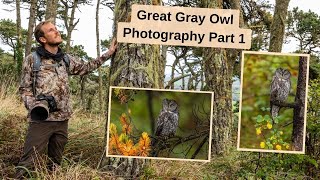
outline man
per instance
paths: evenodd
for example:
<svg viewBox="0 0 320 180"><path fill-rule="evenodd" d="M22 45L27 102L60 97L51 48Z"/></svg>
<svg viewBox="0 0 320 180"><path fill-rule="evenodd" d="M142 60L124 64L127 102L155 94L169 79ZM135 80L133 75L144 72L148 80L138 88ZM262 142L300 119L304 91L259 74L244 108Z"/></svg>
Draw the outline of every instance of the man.
<svg viewBox="0 0 320 180"><path fill-rule="evenodd" d="M33 66L35 57L32 53L24 59L21 80L19 90L25 105L28 111L29 126L27 132L22 156L18 165L28 168L33 168L35 163L47 148L51 164L48 168L53 168L55 164L59 165L62 159L63 151L68 139L67 137L68 121L72 113L69 88L68 83L68 75L84 75L94 70L103 64L109 58L114 54L117 44L114 39L110 46L109 51L96 59L87 63L82 61L75 57L68 55L64 57L65 55L59 47L62 41L59 31L52 22L48 20L38 24L35 29L34 33L36 40L42 45L35 49L41 60L40 66L38 72L33 72ZM56 106L54 109L50 106L50 112L47 118L42 121L32 119L30 115L31 109L41 102L39 99L40 95L43 97L53 97L48 104L54 102ZM16 178L22 177L25 172L24 168L17 168Z"/></svg>

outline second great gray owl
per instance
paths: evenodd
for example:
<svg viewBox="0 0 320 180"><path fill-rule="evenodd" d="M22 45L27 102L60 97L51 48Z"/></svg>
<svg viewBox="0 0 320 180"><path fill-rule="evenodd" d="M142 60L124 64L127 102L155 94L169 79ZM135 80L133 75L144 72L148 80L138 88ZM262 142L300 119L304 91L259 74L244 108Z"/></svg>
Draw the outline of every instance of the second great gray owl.
<svg viewBox="0 0 320 180"><path fill-rule="evenodd" d="M275 73L272 80L270 91L270 110L272 118L273 119L277 117L279 112L280 108L279 106L273 104L274 101L283 102L285 102L289 94L291 86L291 82L290 77L291 79L291 74L288 70L280 68L278 68Z"/></svg>
<svg viewBox="0 0 320 180"><path fill-rule="evenodd" d="M178 125L179 118L179 114L178 105L176 101L167 99L164 99L162 103L162 109L158 117L156 125L155 136L165 137L165 138L173 136L176 132Z"/></svg>

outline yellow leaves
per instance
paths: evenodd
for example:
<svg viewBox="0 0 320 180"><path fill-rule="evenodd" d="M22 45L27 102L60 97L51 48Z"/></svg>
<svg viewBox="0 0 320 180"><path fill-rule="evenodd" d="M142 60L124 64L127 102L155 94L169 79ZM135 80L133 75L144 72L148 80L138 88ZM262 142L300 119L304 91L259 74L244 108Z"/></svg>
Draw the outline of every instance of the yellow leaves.
<svg viewBox="0 0 320 180"><path fill-rule="evenodd" d="M290 145L286 142L288 138L287 137L283 131L278 126L274 126L271 119L268 119L268 115L263 116L261 115L256 116L257 122L255 125L255 132L257 136L257 143L259 144L254 145L258 148L266 149L281 150L288 150L290 149ZM277 125L277 124L278 123L274 124Z"/></svg>
<svg viewBox="0 0 320 180"><path fill-rule="evenodd" d="M121 89L119 89L116 88L114 89L114 93L117 97L120 93Z"/></svg>
<svg viewBox="0 0 320 180"><path fill-rule="evenodd" d="M150 143L151 141L147 133L145 132L143 132L140 138L139 143L140 146L150 146Z"/></svg>
<svg viewBox="0 0 320 180"><path fill-rule="evenodd" d="M129 138L126 134L122 133L121 132L119 139L120 143L121 142L127 143L125 142L129 141Z"/></svg>
<svg viewBox="0 0 320 180"><path fill-rule="evenodd" d="M290 146L288 143L286 146L285 144L285 147L288 151L290 147Z"/></svg>
<svg viewBox="0 0 320 180"><path fill-rule="evenodd" d="M151 143L151 141L147 133L145 132L143 132L138 143L134 145L133 139L132 141L129 136L123 133L122 132L118 138L118 135L114 136L111 137L109 143L109 153L111 154L115 154L129 156L144 156L144 157L148 156L151 149L150 147ZM110 147L113 150L111 151L110 152Z"/></svg>
<svg viewBox="0 0 320 180"><path fill-rule="evenodd" d="M272 128L272 125L269 121L267 124L267 128L270 129Z"/></svg>
<svg viewBox="0 0 320 180"><path fill-rule="evenodd" d="M142 133L138 143L134 144L133 138L131 138L132 128L132 126L129 120L129 117L124 113L120 116L119 120L122 126L122 133L118 136L116 124L110 123L110 128L109 126L110 131L109 146L108 153L111 154L129 156L148 156L151 149L150 147L151 145L151 140L146 132Z"/></svg>
<svg viewBox="0 0 320 180"><path fill-rule="evenodd" d="M136 150L137 152L136 148L135 148L133 143L132 140L129 140L124 143L121 143L119 146L120 153L123 155L127 156L131 156L136 155Z"/></svg>
<svg viewBox="0 0 320 180"><path fill-rule="evenodd" d="M144 133L143 131L142 136L141 138L145 140L150 140L148 135L145 131Z"/></svg>
<svg viewBox="0 0 320 180"><path fill-rule="evenodd" d="M109 154L114 154L115 151L119 145L119 140L117 135L115 136L111 136L109 140L109 148L108 150Z"/></svg>
<svg viewBox="0 0 320 180"><path fill-rule="evenodd" d="M113 154L115 150L119 145L119 140L117 132L116 125L112 123L110 123L110 131L109 146L109 154Z"/></svg>
<svg viewBox="0 0 320 180"><path fill-rule="evenodd" d="M150 147L151 141L147 133L145 132L143 132L140 138L139 143L139 150L140 156L148 156L150 149L151 151Z"/></svg>
<svg viewBox="0 0 320 180"><path fill-rule="evenodd" d="M259 135L261 134L261 127L257 128L256 129L256 134Z"/></svg>
<svg viewBox="0 0 320 180"><path fill-rule="evenodd" d="M272 124L269 122L267 122L267 124L256 128L256 135L258 136L262 133L262 129L272 129Z"/></svg>
<svg viewBox="0 0 320 180"><path fill-rule="evenodd" d="M279 150L281 150L281 145L277 144L279 145L276 145L276 149Z"/></svg>
<svg viewBox="0 0 320 180"><path fill-rule="evenodd" d="M113 134L111 135L117 134L117 132L116 125L112 123L110 123L110 134Z"/></svg>

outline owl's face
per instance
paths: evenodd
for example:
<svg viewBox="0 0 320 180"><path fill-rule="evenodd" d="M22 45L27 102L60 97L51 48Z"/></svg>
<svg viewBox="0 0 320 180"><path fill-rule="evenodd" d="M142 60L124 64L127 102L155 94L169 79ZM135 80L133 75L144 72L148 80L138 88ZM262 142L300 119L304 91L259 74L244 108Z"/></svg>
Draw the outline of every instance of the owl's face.
<svg viewBox="0 0 320 180"><path fill-rule="evenodd" d="M176 101L168 99L164 99L162 103L162 107L163 107L162 109L166 111L177 112L178 110L178 103L177 105Z"/></svg>
<svg viewBox="0 0 320 180"><path fill-rule="evenodd" d="M276 77L280 78L280 81L281 79L286 80L290 79L291 75L291 74L288 70L280 68L279 67L276 71L275 76L276 74Z"/></svg>

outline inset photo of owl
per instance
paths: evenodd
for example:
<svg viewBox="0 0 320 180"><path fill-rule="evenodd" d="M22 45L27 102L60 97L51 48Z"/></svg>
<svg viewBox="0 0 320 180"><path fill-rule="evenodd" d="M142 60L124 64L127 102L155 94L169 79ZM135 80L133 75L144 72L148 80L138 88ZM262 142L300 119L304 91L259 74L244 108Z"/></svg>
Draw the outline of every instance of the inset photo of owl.
<svg viewBox="0 0 320 180"><path fill-rule="evenodd" d="M242 54L241 80L241 87L239 107L238 138L237 149L243 151L275 152L278 153L294 153L305 154L306 121L307 103L308 78L309 74L309 54L272 53L244 51Z"/></svg>
<svg viewBox="0 0 320 180"><path fill-rule="evenodd" d="M110 157L129 157L155 159L202 161L209 162L211 149L211 133L213 98L213 92L188 91L160 89L150 89L119 87L110 87L109 94L108 131L106 154Z"/></svg>

